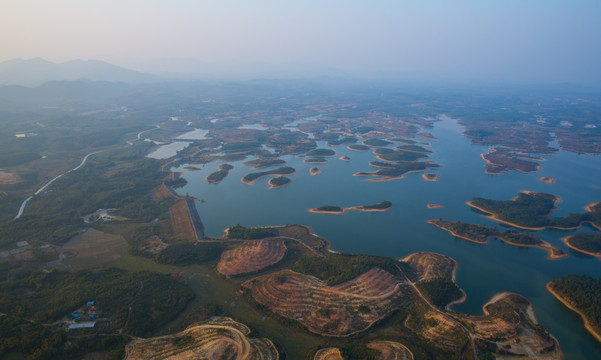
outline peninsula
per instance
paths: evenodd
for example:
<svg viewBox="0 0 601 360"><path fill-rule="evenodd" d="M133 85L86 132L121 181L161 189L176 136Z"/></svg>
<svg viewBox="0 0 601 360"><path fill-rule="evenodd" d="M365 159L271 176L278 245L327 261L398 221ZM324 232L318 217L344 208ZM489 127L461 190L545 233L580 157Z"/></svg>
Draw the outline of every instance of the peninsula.
<svg viewBox="0 0 601 360"><path fill-rule="evenodd" d="M580 315L584 322L585 328L601 343L601 279L583 275L570 274L570 275L563 276L546 284L546 289L567 307Z"/></svg>
<svg viewBox="0 0 601 360"><path fill-rule="evenodd" d="M524 230L534 230L536 231L551 228L562 230L572 230L581 227L583 223L589 223L594 227L601 230L601 209L595 203L589 204L585 209L589 212L581 214L570 214L561 218L551 216L552 212L562 200L559 197L551 194L541 193L530 191L522 191L516 197L511 200L492 200L476 197L466 204L486 214L489 219Z"/></svg>
<svg viewBox="0 0 601 360"><path fill-rule="evenodd" d="M576 251L589 255L594 256L601 259L601 234L595 233L578 233L573 235L565 237L561 239L567 246Z"/></svg>
<svg viewBox="0 0 601 360"><path fill-rule="evenodd" d="M519 232L515 230L506 230L501 232L494 227L490 227L485 225L480 225L463 223L458 221L454 222L441 219L433 219L426 222L450 233L457 238L480 244L487 244L490 238L496 238L511 246L522 247L533 247L542 249L548 252L548 260L555 260L567 257L565 252L535 235Z"/></svg>

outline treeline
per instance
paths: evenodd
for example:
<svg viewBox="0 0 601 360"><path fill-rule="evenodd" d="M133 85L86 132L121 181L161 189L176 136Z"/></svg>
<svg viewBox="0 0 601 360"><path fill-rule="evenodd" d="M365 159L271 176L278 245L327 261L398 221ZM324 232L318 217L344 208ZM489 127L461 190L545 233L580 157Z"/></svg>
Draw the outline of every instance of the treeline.
<svg viewBox="0 0 601 360"><path fill-rule="evenodd" d="M601 333L601 278L595 278L585 275L569 274L552 281L548 284L551 289L557 293L564 299L578 310L583 313L597 333Z"/></svg>
<svg viewBox="0 0 601 360"><path fill-rule="evenodd" d="M302 273L314 276L324 281L331 286L353 279L362 274L375 267L380 268L394 274L398 274L397 264L409 277L412 272L409 266L403 262L398 262L391 258L367 255L333 254L329 253L323 257L309 256L301 256L292 267L292 270Z"/></svg>
<svg viewBox="0 0 601 360"><path fill-rule="evenodd" d="M435 279L424 282L418 282L417 286L436 307L443 308L448 304L453 301L460 299L462 295L462 293L460 289L454 282L442 279Z"/></svg>
<svg viewBox="0 0 601 360"><path fill-rule="evenodd" d="M273 237L278 235L277 229L267 227L251 228L242 226L238 223L237 225L230 227L227 232L227 237L231 239L259 239L269 237Z"/></svg>

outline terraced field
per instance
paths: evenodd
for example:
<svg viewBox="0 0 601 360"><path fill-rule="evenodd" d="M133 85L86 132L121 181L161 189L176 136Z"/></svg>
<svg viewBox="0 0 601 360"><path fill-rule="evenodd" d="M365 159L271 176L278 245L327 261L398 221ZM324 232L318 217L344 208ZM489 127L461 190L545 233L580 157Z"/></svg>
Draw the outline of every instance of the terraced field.
<svg viewBox="0 0 601 360"><path fill-rule="evenodd" d="M321 349L317 351L314 357L314 360L343 360L343 358L338 348L324 348L326 349Z"/></svg>
<svg viewBox="0 0 601 360"><path fill-rule="evenodd" d="M377 350L380 354L379 359L384 360L413 360L414 356L412 352L405 346L397 342L389 341L373 341L366 346L371 349Z"/></svg>
<svg viewBox="0 0 601 360"><path fill-rule="evenodd" d="M286 247L283 240L279 239L264 239L255 241L247 241L233 249L224 251L221 256L221 259L217 266L217 270L220 274L228 276L244 274L258 271L277 263L284 257L286 251Z"/></svg>
<svg viewBox="0 0 601 360"><path fill-rule="evenodd" d="M447 256L430 252L421 252L412 254L401 260L410 265L418 279L416 281L428 281L438 279L442 279L450 281L454 281L454 273L457 267L457 264L455 260Z"/></svg>
<svg viewBox="0 0 601 360"><path fill-rule="evenodd" d="M243 287L247 288L255 301L281 316L299 321L303 325L311 332L327 336L348 336L366 329L392 312L402 303L402 299L410 289L391 274L378 268L373 268L354 279L332 287L328 286L321 280L312 276L298 273L291 270L285 270L262 276L244 283Z"/></svg>
<svg viewBox="0 0 601 360"><path fill-rule="evenodd" d="M176 360L208 359L229 360L278 360L278 352L272 342L267 338L259 339L249 338L250 328L229 318L215 318L204 324L192 326L181 332L171 335L147 339L135 339L126 346L124 359L129 360L171 359Z"/></svg>

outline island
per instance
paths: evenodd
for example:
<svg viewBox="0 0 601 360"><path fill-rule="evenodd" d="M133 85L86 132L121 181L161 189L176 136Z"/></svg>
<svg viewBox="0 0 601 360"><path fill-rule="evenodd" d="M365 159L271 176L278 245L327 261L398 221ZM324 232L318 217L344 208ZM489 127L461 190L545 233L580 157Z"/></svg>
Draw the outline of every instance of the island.
<svg viewBox="0 0 601 360"><path fill-rule="evenodd" d="M393 144L392 142L386 140L375 138L371 138L364 141L363 140L363 145L375 147L384 147Z"/></svg>
<svg viewBox="0 0 601 360"><path fill-rule="evenodd" d="M328 161L327 159L323 158L307 158L309 159L305 159L302 161L306 164L320 164L327 163Z"/></svg>
<svg viewBox="0 0 601 360"><path fill-rule="evenodd" d="M339 159L343 161L347 161L347 162L351 160L350 157L346 156L341 156Z"/></svg>
<svg viewBox="0 0 601 360"><path fill-rule="evenodd" d="M352 144L347 146L347 149L355 151L361 151L361 152L369 150L369 147L365 145L356 144Z"/></svg>
<svg viewBox="0 0 601 360"><path fill-rule="evenodd" d="M330 149L327 149L320 148L309 151L304 155L307 157L332 157L337 155L335 151Z"/></svg>
<svg viewBox="0 0 601 360"><path fill-rule="evenodd" d="M220 182L227 177L230 171L234 168L232 165L228 164L222 164L219 166L219 170L210 174L205 178L208 182L216 184Z"/></svg>
<svg viewBox="0 0 601 360"><path fill-rule="evenodd" d="M438 174L428 173L430 174L422 174L422 178L426 181L435 182L439 180L440 175Z"/></svg>
<svg viewBox="0 0 601 360"><path fill-rule="evenodd" d="M311 169L310 167L310 175L313 176L318 174L321 173L322 170L320 168L316 167L312 167Z"/></svg>
<svg viewBox="0 0 601 360"><path fill-rule="evenodd" d="M185 166L184 169L191 171L197 171L202 169L194 166Z"/></svg>
<svg viewBox="0 0 601 360"><path fill-rule="evenodd" d="M248 174L244 176L241 180L244 184L251 185L260 178L271 175L291 175L297 172L295 168L289 167L281 167L276 169L268 171L258 172Z"/></svg>
<svg viewBox="0 0 601 360"><path fill-rule="evenodd" d="M408 144L405 145L397 146L396 149L403 151L421 153L431 153L433 152L421 146L413 144L410 145Z"/></svg>
<svg viewBox="0 0 601 360"><path fill-rule="evenodd" d="M486 169L485 173L490 174L500 174L508 172L511 170L516 170L523 173L528 173L540 171L541 166L537 163L531 160L543 161L545 159L536 158L523 154L515 152L505 148L495 148L486 154L481 154L482 159L486 161Z"/></svg>
<svg viewBox="0 0 601 360"><path fill-rule="evenodd" d="M427 204L427 208L432 209L442 208L445 206L438 204Z"/></svg>
<svg viewBox="0 0 601 360"><path fill-rule="evenodd" d="M490 238L496 238L509 245L519 247L533 247L542 249L548 252L548 259L555 260L567 257L567 254L562 250L532 234L519 232L515 230L506 230L501 232L494 227L490 227L485 225L480 225L463 223L459 221L449 221L441 219L433 219L426 222L450 233L455 237L479 244L487 244Z"/></svg>
<svg viewBox="0 0 601 360"><path fill-rule="evenodd" d="M581 227L583 223L588 223L601 231L601 210L597 203L593 203L584 208L589 212L581 214L570 214L561 218L551 216L552 212L562 200L559 197L551 194L541 193L530 191L522 191L516 197L511 200L492 200L476 197L467 203L469 206L486 214L489 219L524 230L540 230L551 228L562 230L572 230Z"/></svg>
<svg viewBox="0 0 601 360"><path fill-rule="evenodd" d="M585 327L597 340L601 342L601 279L584 275L568 274L546 284L546 289L567 307L580 315L584 322Z"/></svg>
<svg viewBox="0 0 601 360"><path fill-rule="evenodd" d="M274 166L282 165L286 163L287 162L281 159L255 159L253 160L243 162L244 165L252 166L253 169L257 169Z"/></svg>
<svg viewBox="0 0 601 360"><path fill-rule="evenodd" d="M293 181L287 177L283 176L278 176L270 179L269 178L268 184L270 185L269 189L270 189L280 188L288 185Z"/></svg>
<svg viewBox="0 0 601 360"><path fill-rule="evenodd" d="M428 162L402 162L394 164L382 162L371 162L370 165L381 168L383 169L373 172L358 172L352 175L356 176L375 177L366 181L388 181L405 178L403 177L410 173L427 171L425 170L430 169L439 168L439 165Z"/></svg>
<svg viewBox="0 0 601 360"><path fill-rule="evenodd" d="M333 206L329 205L316 208L309 209L308 211L312 213L331 214L342 214L352 210L366 212L378 212L387 211L392 208L392 203L389 201L383 201L377 204L367 205L363 205L348 207Z"/></svg>
<svg viewBox="0 0 601 360"><path fill-rule="evenodd" d="M572 249L585 254L597 257L597 258L601 259L601 234L595 233L578 233L573 235L565 237L561 239L566 245Z"/></svg>
<svg viewBox="0 0 601 360"><path fill-rule="evenodd" d="M551 177L540 177L537 179L545 183L550 184L554 184L556 180L555 178Z"/></svg>

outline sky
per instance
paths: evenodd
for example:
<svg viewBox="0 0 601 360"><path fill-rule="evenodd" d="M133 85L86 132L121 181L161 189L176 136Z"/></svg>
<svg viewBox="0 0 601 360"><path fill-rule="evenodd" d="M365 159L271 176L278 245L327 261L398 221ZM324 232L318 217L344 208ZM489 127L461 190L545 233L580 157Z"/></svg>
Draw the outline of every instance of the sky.
<svg viewBox="0 0 601 360"><path fill-rule="evenodd" d="M259 0L0 0L0 60L40 57L57 63L77 59L106 61L124 67L153 72L180 72L215 69L243 72L257 70L276 74L293 73L302 75L325 74L365 77L390 77L497 82L601 82L601 0L424 0L418 1L388 0Z"/></svg>

